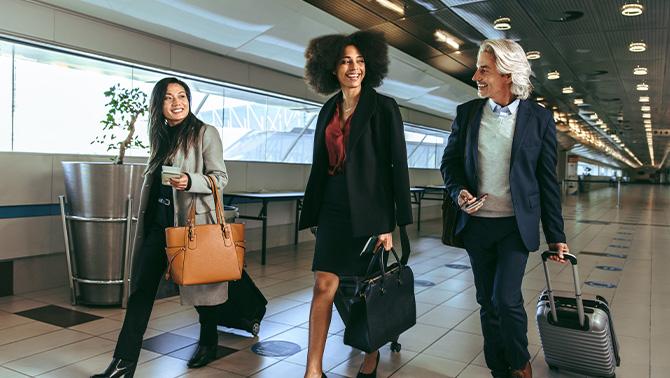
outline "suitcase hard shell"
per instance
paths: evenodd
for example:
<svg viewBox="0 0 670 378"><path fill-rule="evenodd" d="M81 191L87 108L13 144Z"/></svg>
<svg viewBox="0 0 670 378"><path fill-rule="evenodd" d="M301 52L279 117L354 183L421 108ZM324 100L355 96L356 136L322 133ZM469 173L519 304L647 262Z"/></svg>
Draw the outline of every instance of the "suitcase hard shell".
<svg viewBox="0 0 670 378"><path fill-rule="evenodd" d="M251 279L245 270L243 270L241 279L237 281L233 281L229 282L229 299L220 306L219 321L217 325L244 330L250 333L254 336L257 336L260 330L260 323L264 316L266 311L267 300Z"/></svg>
<svg viewBox="0 0 670 378"><path fill-rule="evenodd" d="M615 377L615 369L620 363L618 351L618 345L615 334L610 310L606 300L598 296L587 299L582 298L579 282L576 257L568 254L563 255L571 262L575 288L575 297L561 296L555 296L552 290L547 267L546 260L553 252L546 251L542 255L543 265L548 288L538 298L536 319L546 362L550 368L559 368L591 376L610 377Z"/></svg>

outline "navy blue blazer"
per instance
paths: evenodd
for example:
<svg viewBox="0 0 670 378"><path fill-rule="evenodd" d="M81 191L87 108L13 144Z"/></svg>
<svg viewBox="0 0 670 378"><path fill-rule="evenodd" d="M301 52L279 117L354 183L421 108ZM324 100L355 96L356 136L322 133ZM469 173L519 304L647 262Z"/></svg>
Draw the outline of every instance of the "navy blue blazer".
<svg viewBox="0 0 670 378"><path fill-rule="evenodd" d="M412 211L410 198L409 174L403 123L396 100L378 93L372 88L364 86L361 91L359 102L351 119L349 140L347 145L344 172L346 176L353 232L354 236L364 236L392 232L396 224L400 226L412 223ZM317 225L321 204L323 199L329 164L325 138L325 130L335 111L336 106L343 96L339 91L324 104L318 116L315 132L314 143L313 162L305 193L299 224L300 229Z"/></svg>
<svg viewBox="0 0 670 378"><path fill-rule="evenodd" d="M529 251L536 251L539 247L539 224L541 219L547 243L566 242L562 217L559 184L556 173L557 154L556 127L550 111L529 100L520 100L517 114L511 154L509 178L512 201L517 224L524 244ZM466 189L472 194L478 197L478 171L477 166L479 129L486 100L476 99L458 106L456 119L452 123L452 131L442 157L441 171L448 193L456 203L461 189ZM461 232L467 223L470 216L459 210L456 232Z"/></svg>

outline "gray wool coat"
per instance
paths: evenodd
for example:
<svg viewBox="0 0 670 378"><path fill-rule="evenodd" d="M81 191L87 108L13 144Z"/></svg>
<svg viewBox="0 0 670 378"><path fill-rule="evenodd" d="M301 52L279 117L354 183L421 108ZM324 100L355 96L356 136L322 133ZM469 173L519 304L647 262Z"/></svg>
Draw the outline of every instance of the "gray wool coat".
<svg viewBox="0 0 670 378"><path fill-rule="evenodd" d="M220 198L228 181L228 177L223 157L223 151L221 139L218 131L213 125L203 125L199 143L185 154L180 150L176 155L172 165L179 168L190 176L191 186L188 191L179 191L173 188L174 218L174 226L185 226L192 200L196 203L196 224L207 224L216 223L215 205L209 182L205 175L212 175L216 176ZM212 284L180 286L181 305L214 305L226 302L228 295L228 283L223 283ZM140 200L140 206L133 247L133 257L137 253L141 253L141 248L144 236L144 216L147 209L151 185L153 178L154 172L146 171L144 178Z"/></svg>

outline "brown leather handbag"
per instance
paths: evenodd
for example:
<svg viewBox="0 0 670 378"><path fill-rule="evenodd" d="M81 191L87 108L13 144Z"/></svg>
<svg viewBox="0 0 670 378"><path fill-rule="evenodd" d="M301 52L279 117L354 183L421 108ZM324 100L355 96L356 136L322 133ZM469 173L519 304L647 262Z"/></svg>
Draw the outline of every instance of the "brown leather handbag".
<svg viewBox="0 0 670 378"><path fill-rule="evenodd" d="M244 265L245 242L244 237L244 224L226 224L224 217L223 209L217 188L215 179L208 175L215 203L217 224L195 225L195 198L192 200L186 226L166 228L166 251L168 262L168 270L165 277L170 277L177 285L190 285L207 284L238 280L241 278Z"/></svg>

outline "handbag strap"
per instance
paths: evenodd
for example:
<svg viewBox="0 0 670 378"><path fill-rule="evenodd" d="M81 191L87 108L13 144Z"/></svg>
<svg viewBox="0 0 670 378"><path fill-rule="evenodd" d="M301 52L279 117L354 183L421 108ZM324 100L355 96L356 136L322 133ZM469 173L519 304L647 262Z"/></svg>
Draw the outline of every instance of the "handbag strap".
<svg viewBox="0 0 670 378"><path fill-rule="evenodd" d="M405 225L399 227L400 238L401 242L401 257L399 261L401 265L407 265L409 257L411 252L411 248L409 238L406 229Z"/></svg>
<svg viewBox="0 0 670 378"><path fill-rule="evenodd" d="M207 175L211 185L213 197L214 197L215 207L217 218L217 223L221 224L225 226L225 221L224 212L221 200L216 182L216 178L212 175Z"/></svg>
<svg viewBox="0 0 670 378"><path fill-rule="evenodd" d="M410 244L408 236L406 229L406 226L400 226L400 233L401 247L402 251L400 257L398 255L394 247L390 251L394 256L399 265L403 266L407 265L410 253ZM383 261L383 246L380 245L377 252L375 252L373 257L370 261L365 275L368 276L372 273L375 265L378 264L377 259L381 260L382 272L384 272L385 265Z"/></svg>
<svg viewBox="0 0 670 378"><path fill-rule="evenodd" d="M205 175L210 183L210 185L215 205L216 216L217 220L217 224L225 225L225 221L223 209L219 195L218 189L216 184L216 180L213 175ZM195 225L195 196L193 196L191 202L189 213L187 220L189 225Z"/></svg>

